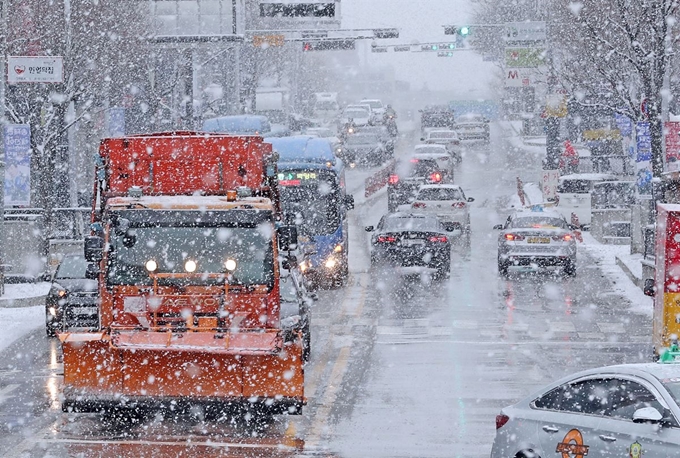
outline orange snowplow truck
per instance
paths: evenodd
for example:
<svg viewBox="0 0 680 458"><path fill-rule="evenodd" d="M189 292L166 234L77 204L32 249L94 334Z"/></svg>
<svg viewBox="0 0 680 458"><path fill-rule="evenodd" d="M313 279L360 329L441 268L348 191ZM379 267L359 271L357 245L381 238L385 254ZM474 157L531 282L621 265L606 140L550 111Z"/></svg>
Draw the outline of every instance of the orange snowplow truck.
<svg viewBox="0 0 680 458"><path fill-rule="evenodd" d="M244 407L255 412L299 414L304 403L304 378L300 337L280 329L279 252L289 251L298 240L295 227L277 225L280 209L276 181L276 156L260 136L233 136L185 132L175 132L102 140L96 172L91 236L85 239L85 256L90 263L87 276L99 279L100 325L98 332L67 332L58 334L63 346L64 372L63 411L90 411L116 407L167 406L172 409L203 404L219 408Z"/></svg>

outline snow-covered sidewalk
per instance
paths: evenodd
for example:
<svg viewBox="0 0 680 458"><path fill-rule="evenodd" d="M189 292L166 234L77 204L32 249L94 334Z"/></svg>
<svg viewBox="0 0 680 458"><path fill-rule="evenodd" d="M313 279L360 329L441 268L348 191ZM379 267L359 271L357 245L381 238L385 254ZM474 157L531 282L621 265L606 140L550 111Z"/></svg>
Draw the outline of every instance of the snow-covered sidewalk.
<svg viewBox="0 0 680 458"><path fill-rule="evenodd" d="M4 323L4 329L0 336L0 351L4 350L17 340L37 329L45 326L45 310L44 301L50 287L50 283L39 283L35 284L10 284L5 286L5 293L0 299L0 322Z"/></svg>
<svg viewBox="0 0 680 458"><path fill-rule="evenodd" d="M637 264L639 268L635 266L630 253L630 246L626 245L610 245L602 244L593 238L588 232L583 233L584 243L579 244L578 249L586 252L595 259L595 261L608 279L612 282L614 290L620 293L631 301L631 308L633 312L651 316L653 311L652 299L644 295L640 287L633 282L617 262L617 257L620 259L630 260L631 268L639 270L640 278L642 268L639 262Z"/></svg>

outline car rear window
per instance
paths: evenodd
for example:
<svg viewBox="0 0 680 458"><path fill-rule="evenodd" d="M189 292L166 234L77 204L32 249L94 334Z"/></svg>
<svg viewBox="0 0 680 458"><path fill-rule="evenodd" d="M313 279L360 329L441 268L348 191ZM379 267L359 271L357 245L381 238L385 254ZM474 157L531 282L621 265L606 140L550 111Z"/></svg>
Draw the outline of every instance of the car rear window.
<svg viewBox="0 0 680 458"><path fill-rule="evenodd" d="M442 154L442 153L446 154L446 149L442 146L423 146L415 149L415 153L418 154Z"/></svg>
<svg viewBox="0 0 680 458"><path fill-rule="evenodd" d="M438 220L434 218L416 217L390 217L385 220L383 229L390 231L402 231L406 230L425 231L439 231L439 224Z"/></svg>
<svg viewBox="0 0 680 458"><path fill-rule="evenodd" d="M422 177L427 176L436 171L438 171L439 168L436 161L432 160L420 160L411 164L414 166L411 168L409 176L414 177Z"/></svg>
<svg viewBox="0 0 680 458"><path fill-rule="evenodd" d="M455 132L432 132L428 135L430 139L449 139L456 138L456 135L457 136Z"/></svg>
<svg viewBox="0 0 680 458"><path fill-rule="evenodd" d="M566 229L567 227L566 223L563 219L552 217L539 217L534 216L530 217L517 217L512 220L510 226L513 228L531 228L544 229L557 228Z"/></svg>
<svg viewBox="0 0 680 458"><path fill-rule="evenodd" d="M579 194L590 193L591 189L592 182L588 180L581 180L576 179L572 180L564 180L559 183L557 191L559 193L575 193Z"/></svg>
<svg viewBox="0 0 680 458"><path fill-rule="evenodd" d="M422 200L433 201L442 200L440 201L457 200L463 200L462 192L458 189L452 188L427 188L425 189L421 189L417 195L417 199Z"/></svg>

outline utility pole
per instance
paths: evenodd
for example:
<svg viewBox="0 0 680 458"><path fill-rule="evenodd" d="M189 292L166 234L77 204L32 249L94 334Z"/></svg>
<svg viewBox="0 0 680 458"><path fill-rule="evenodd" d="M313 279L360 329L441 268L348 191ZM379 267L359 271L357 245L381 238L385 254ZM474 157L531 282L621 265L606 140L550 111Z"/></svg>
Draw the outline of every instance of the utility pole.
<svg viewBox="0 0 680 458"><path fill-rule="evenodd" d="M8 0L3 0L1 6L0 17L2 33L0 39L0 73L0 129L2 133L2 141L0 141L0 296L4 295L5 289L5 229L4 224L5 214L4 195L5 173L5 151L4 140L6 120L5 115L6 112L5 89L6 80L7 42L8 29L9 23L7 19L8 9Z"/></svg>

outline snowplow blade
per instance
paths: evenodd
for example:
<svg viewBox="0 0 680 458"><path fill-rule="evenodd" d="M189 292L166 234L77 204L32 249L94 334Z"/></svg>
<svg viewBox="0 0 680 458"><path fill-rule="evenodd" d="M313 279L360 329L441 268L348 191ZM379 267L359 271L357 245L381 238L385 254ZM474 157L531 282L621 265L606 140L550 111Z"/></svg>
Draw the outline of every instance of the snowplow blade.
<svg viewBox="0 0 680 458"><path fill-rule="evenodd" d="M284 344L279 331L226 333L206 332L171 333L144 331L127 331L111 335L100 333L74 333L60 334L64 358L64 410L89 411L124 405L154 407L207 404L225 408L244 408L269 412L299 414L304 403L304 375L301 357L302 349L298 341Z"/></svg>

